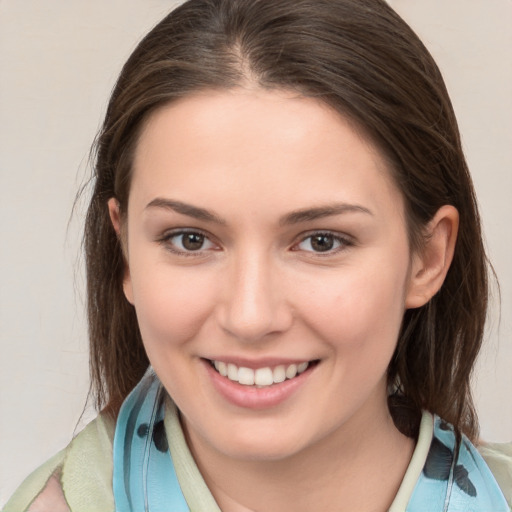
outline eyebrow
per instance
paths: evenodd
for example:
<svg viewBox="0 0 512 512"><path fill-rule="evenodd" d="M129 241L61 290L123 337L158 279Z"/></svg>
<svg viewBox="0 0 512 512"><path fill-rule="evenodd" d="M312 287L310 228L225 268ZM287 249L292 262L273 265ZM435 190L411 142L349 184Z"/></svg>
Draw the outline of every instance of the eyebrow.
<svg viewBox="0 0 512 512"><path fill-rule="evenodd" d="M346 213L362 213L374 216L372 212L363 206L345 203L335 203L329 205L303 209L293 211L283 216L279 221L279 225L291 225L315 220L327 217L334 216ZM199 220L222 225L227 225L226 221L214 213L206 209L194 206L190 204L179 201L162 198L155 198L147 205L145 209L154 208L160 208L173 211Z"/></svg>
<svg viewBox="0 0 512 512"><path fill-rule="evenodd" d="M210 222L222 225L227 225L226 221L215 214L203 208L197 207L189 204L174 200L162 198L156 198L147 205L145 209L152 208L161 208L174 211L180 214L184 215L203 221Z"/></svg>
<svg viewBox="0 0 512 512"><path fill-rule="evenodd" d="M368 209L363 206L345 203L335 203L329 205L298 210L292 212L281 218L280 223L282 225L288 225L311 221L327 217L334 216L346 213L362 213L374 216L373 213Z"/></svg>

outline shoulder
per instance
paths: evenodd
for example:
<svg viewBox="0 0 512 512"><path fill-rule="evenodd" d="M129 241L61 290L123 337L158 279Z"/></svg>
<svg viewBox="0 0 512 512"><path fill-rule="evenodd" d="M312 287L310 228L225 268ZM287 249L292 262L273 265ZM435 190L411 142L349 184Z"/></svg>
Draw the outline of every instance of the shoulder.
<svg viewBox="0 0 512 512"><path fill-rule="evenodd" d="M489 467L493 475L501 489L511 508L512 508L512 442L508 443L480 443L477 448L479 452Z"/></svg>
<svg viewBox="0 0 512 512"><path fill-rule="evenodd" d="M2 512L23 512L30 509L29 507L42 492L51 479L54 474L60 472L64 460L66 456L66 448L58 453L39 467L29 475L15 492L5 506Z"/></svg>
<svg viewBox="0 0 512 512"><path fill-rule="evenodd" d="M36 508L38 512L52 511L52 512L73 510L75 512L94 510L99 512L115 510L112 492L112 445L115 426L114 421L101 414L97 418L87 425L71 442L67 447L30 474L16 491L4 507L3 512L30 512Z"/></svg>

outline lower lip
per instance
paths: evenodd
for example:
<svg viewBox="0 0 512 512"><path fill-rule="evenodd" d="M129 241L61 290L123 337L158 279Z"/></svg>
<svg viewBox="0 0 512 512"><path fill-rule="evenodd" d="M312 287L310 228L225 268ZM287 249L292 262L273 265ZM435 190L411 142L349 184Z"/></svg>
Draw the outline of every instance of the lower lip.
<svg viewBox="0 0 512 512"><path fill-rule="evenodd" d="M230 403L239 407L250 409L265 409L277 406L284 402L294 394L304 384L311 374L316 365L308 367L304 372L291 379L266 387L259 388L254 386L246 386L230 380L226 377L221 376L211 365L209 361L202 360L214 387L219 393L224 398Z"/></svg>

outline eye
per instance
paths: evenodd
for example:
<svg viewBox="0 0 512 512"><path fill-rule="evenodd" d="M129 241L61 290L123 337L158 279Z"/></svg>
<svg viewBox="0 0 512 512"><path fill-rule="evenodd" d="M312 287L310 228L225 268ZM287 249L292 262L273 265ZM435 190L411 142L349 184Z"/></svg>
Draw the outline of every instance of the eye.
<svg viewBox="0 0 512 512"><path fill-rule="evenodd" d="M204 234L197 231L181 231L177 232L173 232L165 235L160 241L172 252L179 254L191 255L191 253L198 253L219 248Z"/></svg>
<svg viewBox="0 0 512 512"><path fill-rule="evenodd" d="M294 250L298 250L317 253L336 253L346 247L352 245L352 244L347 238L327 232L325 233L314 233L304 238L295 246Z"/></svg>

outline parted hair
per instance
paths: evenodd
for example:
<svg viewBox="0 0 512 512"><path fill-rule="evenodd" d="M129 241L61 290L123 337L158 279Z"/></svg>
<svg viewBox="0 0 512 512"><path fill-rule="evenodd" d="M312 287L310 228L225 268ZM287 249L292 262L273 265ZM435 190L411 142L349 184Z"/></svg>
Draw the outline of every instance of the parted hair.
<svg viewBox="0 0 512 512"><path fill-rule="evenodd" d="M411 250L422 250L425 226L443 204L455 205L461 218L453 262L441 289L425 306L405 312L396 349L388 369L390 411L398 427L410 436L416 434L422 409L437 414L473 439L478 435L478 424L470 389L471 374L482 340L488 298L488 270L474 190L463 153L454 112L441 75L431 55L410 27L382 0L189 0L175 9L148 33L126 62L111 95L104 122L95 143L92 195L87 213L84 239L86 258L90 351L91 391L98 409L105 409L115 417L124 398L143 375L149 363L142 342L134 307L125 299L122 287L125 267L122 245L112 226L106 202L114 196L119 202L122 220L126 214L131 179L134 150L146 120L157 109L177 99L201 90L243 87L248 84L267 89L285 89L319 99L350 119L384 155L392 176L403 195Z"/></svg>

